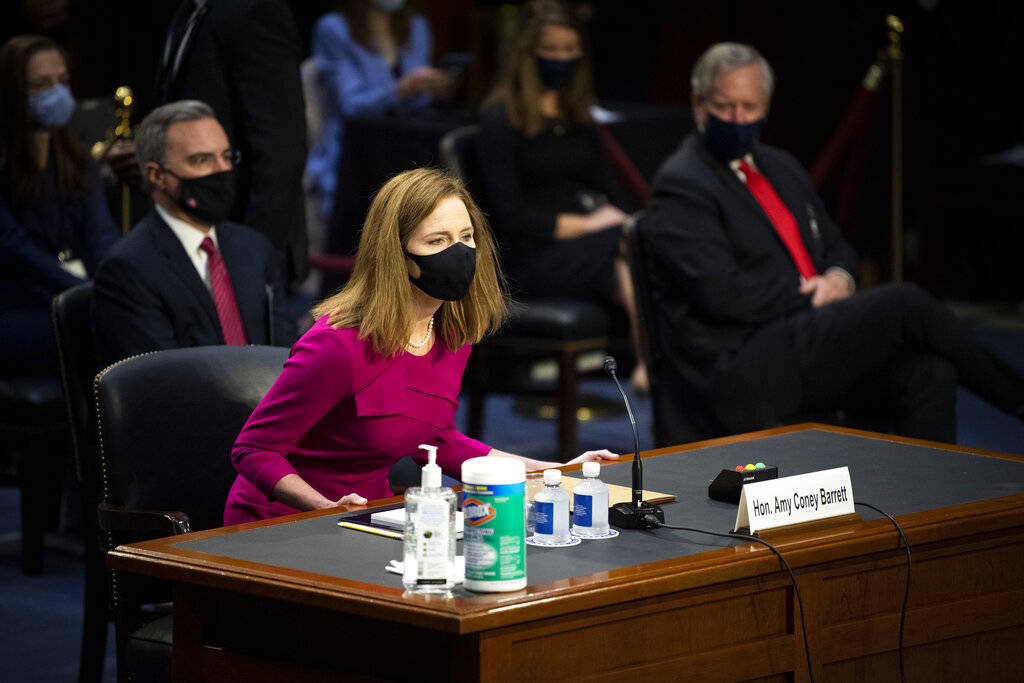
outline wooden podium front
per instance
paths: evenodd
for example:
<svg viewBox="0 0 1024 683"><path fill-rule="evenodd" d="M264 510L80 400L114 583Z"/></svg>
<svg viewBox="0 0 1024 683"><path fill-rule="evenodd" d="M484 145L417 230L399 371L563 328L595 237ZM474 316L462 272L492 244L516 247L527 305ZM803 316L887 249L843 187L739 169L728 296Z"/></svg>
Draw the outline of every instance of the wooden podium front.
<svg viewBox="0 0 1024 683"><path fill-rule="evenodd" d="M110 554L110 567L169 580L175 585L173 673L176 681L229 680L265 681L378 680L670 680L770 681L809 680L799 611L789 576L772 553L761 546L674 531L623 531L618 540L586 542L579 555L541 548L527 558L531 586L520 592L488 595L456 590L454 597L404 596L399 578L382 571L387 560L400 558L401 542L338 529L335 522L344 509L311 513L123 546ZM1019 680L1024 660L1024 526L1024 458L815 425L801 425L645 453L646 487L677 494L677 502L664 506L667 523L719 530L736 508L705 498L709 476L747 454L780 466L780 477L850 463L855 497L896 514L913 547L912 583L904 639L907 680ZM794 569L802 594L815 681L897 680L898 617L906 578L906 559L890 521L848 519L791 533L779 531L772 538ZM605 467L602 476L615 484L628 482L629 464Z"/></svg>

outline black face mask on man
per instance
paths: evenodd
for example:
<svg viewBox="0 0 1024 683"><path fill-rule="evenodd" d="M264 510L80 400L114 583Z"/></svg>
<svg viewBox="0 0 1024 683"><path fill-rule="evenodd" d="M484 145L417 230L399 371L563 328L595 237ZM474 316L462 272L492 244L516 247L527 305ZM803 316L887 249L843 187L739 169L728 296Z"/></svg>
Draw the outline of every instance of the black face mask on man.
<svg viewBox="0 0 1024 683"><path fill-rule="evenodd" d="M475 275L476 259L475 249L463 243L459 242L437 253L426 255L406 253L409 258L419 266L421 272L419 278L413 278L410 274L410 281L425 293L439 300L458 301L466 296Z"/></svg>
<svg viewBox="0 0 1024 683"><path fill-rule="evenodd" d="M215 225L227 219L235 200L235 185L233 169L217 172L203 176L188 178L184 178L163 167L164 171L178 179L180 183L180 188L177 196L170 196L180 209L201 222Z"/></svg>
<svg viewBox="0 0 1024 683"><path fill-rule="evenodd" d="M725 121L708 112L703 133L706 145L713 155L726 162L741 158L752 151L754 144L758 141L764 122L764 118L745 124Z"/></svg>

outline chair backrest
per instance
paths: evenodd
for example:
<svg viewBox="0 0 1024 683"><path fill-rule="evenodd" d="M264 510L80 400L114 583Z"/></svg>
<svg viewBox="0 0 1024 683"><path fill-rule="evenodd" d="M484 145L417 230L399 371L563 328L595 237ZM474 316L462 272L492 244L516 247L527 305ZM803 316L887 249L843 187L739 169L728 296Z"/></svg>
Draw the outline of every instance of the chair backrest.
<svg viewBox="0 0 1024 683"><path fill-rule="evenodd" d="M623 226L627 244L628 264L636 298L640 351L647 363L652 389L657 380L657 371L663 359L663 352L659 344L659 334L649 278L649 262L641 233L636 227L643 217L641 213L636 222Z"/></svg>
<svg viewBox="0 0 1024 683"><path fill-rule="evenodd" d="M289 349L263 346L208 346L160 351L132 357L107 368L96 379L95 390L98 419L98 436L104 503L123 506L127 510L181 511L189 516L192 531L222 526L224 504L236 474L230 459L231 448L244 423L278 377Z"/></svg>
<svg viewBox="0 0 1024 683"><path fill-rule="evenodd" d="M82 494L89 496L93 503L99 502L100 482L96 455L95 422L92 388L93 380L98 370L90 310L93 293L93 283L86 282L59 293L51 302L51 320L56 342L62 383L72 439L77 478Z"/></svg>
<svg viewBox="0 0 1024 683"><path fill-rule="evenodd" d="M487 200L482 183L477 183L479 175L475 144L481 128L477 123L455 129L445 134L439 144L440 159L442 164L450 173L459 178L470 192L475 202L487 213Z"/></svg>

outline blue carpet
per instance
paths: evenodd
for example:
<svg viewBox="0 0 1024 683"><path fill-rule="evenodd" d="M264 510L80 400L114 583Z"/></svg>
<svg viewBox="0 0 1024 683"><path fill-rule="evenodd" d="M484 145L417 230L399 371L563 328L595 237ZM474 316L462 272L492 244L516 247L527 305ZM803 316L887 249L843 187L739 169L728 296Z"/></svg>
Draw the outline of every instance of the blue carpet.
<svg viewBox="0 0 1024 683"><path fill-rule="evenodd" d="M0 662L4 662L0 680L7 682L65 682L77 679L82 611L82 565L81 556L63 548L73 543L49 543L44 574L35 578L21 576L20 557L18 490L4 487L0 492ZM555 421L530 419L516 414L511 397L498 395L489 398L486 404L483 440L498 449L542 459L553 459L556 436ZM1024 455L1024 424L1004 414L967 391L960 390L957 409L958 443L965 446ZM578 451L603 448L619 452L632 452L632 435L624 409L618 408L601 418L580 423ZM988 343L1024 369L1024 344L1021 333L987 330L980 333ZM653 447L650 399L631 396L639 429L641 450ZM610 380L598 379L581 382L581 393L619 403L618 393ZM115 681L114 647L112 631L108 642L105 681ZM465 426L465 405L459 409L457 424Z"/></svg>

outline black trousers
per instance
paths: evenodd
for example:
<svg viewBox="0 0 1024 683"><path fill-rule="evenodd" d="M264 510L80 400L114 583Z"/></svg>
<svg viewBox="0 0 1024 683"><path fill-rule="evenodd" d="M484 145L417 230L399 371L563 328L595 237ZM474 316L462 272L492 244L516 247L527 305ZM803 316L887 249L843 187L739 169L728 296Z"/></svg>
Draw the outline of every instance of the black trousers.
<svg viewBox="0 0 1024 683"><path fill-rule="evenodd" d="M1005 411L1018 415L1024 404L1024 372L995 355L976 339L970 330L927 292L913 284L879 286L817 309L810 309L763 326L747 339L728 365L714 378L712 391L705 405L709 413L692 421L723 433L734 433L775 426L840 409L850 414L856 423L872 425L886 424L896 434L945 442L956 442L955 399L958 383Z"/></svg>

